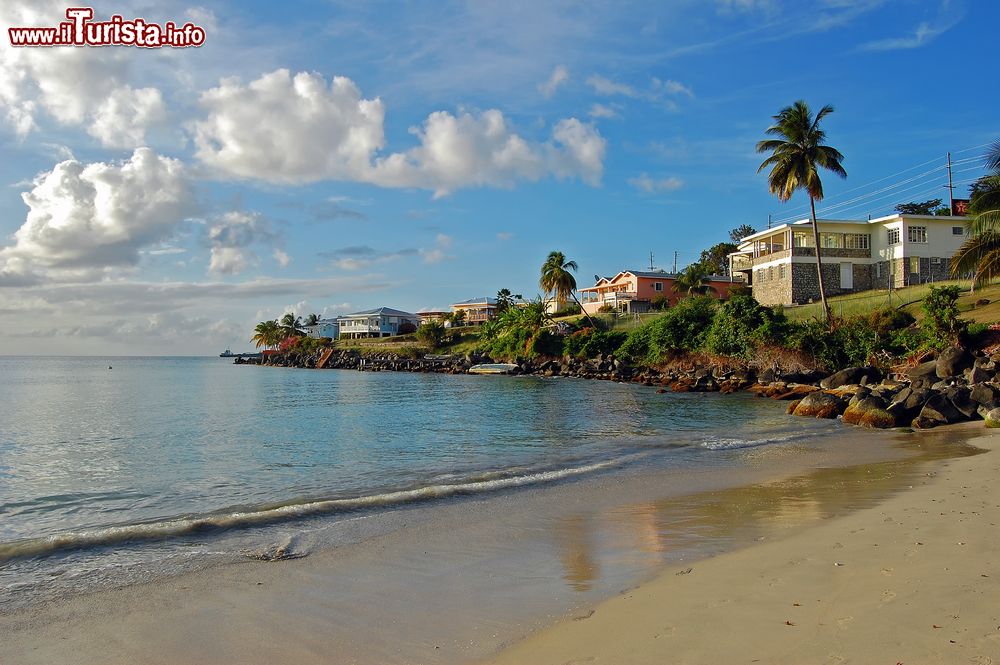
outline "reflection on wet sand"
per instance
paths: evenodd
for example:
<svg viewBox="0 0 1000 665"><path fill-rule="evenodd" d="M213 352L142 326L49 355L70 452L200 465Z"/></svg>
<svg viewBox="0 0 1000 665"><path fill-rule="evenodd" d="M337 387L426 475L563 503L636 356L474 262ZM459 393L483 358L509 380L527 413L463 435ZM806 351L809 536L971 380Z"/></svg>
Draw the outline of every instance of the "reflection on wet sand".
<svg viewBox="0 0 1000 665"><path fill-rule="evenodd" d="M654 572L666 562L700 558L778 536L792 529L868 507L913 484L914 479L925 472L925 462L977 454L982 451L956 441L954 432L923 433L919 439L908 438L899 443L912 453L903 459L836 468L821 468L802 475L762 484L621 505L597 512L589 511L567 516L555 527L556 541L564 571L564 579L575 592L592 589L602 570L626 567Z"/></svg>

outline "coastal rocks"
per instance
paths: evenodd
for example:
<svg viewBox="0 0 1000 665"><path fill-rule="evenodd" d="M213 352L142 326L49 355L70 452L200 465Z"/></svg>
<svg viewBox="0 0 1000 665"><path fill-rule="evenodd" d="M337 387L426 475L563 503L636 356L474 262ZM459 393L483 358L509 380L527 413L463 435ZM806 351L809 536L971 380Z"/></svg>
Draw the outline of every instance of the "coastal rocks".
<svg viewBox="0 0 1000 665"><path fill-rule="evenodd" d="M824 389L830 389L837 388L848 385L858 385L870 383L875 383L881 380L882 376L881 372L877 368L871 367L850 367L839 371L821 380L819 386Z"/></svg>
<svg viewBox="0 0 1000 665"><path fill-rule="evenodd" d="M990 410L984 415L985 425L988 428L996 428L1000 427L1000 408L995 408Z"/></svg>
<svg viewBox="0 0 1000 665"><path fill-rule="evenodd" d="M945 395L938 393L933 393L912 423L913 428L924 429L930 428L940 425L957 423L966 420L965 416L957 409Z"/></svg>
<svg viewBox="0 0 1000 665"><path fill-rule="evenodd" d="M803 397L794 410L793 414L799 416L808 416L829 419L835 418L844 411L845 400L835 395L819 391L814 391Z"/></svg>
<svg viewBox="0 0 1000 665"><path fill-rule="evenodd" d="M921 388L905 387L897 394L886 410L895 417L898 422L905 423L911 422L919 413L932 394L931 390L927 388Z"/></svg>
<svg viewBox="0 0 1000 665"><path fill-rule="evenodd" d="M955 376L960 376L964 370L972 365L972 357L963 347L955 345L944 349L938 356L935 362L936 376L942 379Z"/></svg>
<svg viewBox="0 0 1000 665"><path fill-rule="evenodd" d="M931 360L915 366L906 371L906 375L910 380L910 386L914 388L928 388L937 381L937 364L935 360Z"/></svg>
<svg viewBox="0 0 1000 665"><path fill-rule="evenodd" d="M844 412L842 420L846 423L871 428L881 429L895 427L897 418L891 413L887 411L886 404L881 398L870 395L860 399L854 398Z"/></svg>

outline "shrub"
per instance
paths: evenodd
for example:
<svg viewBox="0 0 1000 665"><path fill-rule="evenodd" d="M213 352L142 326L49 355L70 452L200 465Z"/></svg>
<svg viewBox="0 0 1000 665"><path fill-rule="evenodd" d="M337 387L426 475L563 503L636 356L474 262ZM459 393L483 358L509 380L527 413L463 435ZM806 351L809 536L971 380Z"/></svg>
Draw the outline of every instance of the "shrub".
<svg viewBox="0 0 1000 665"><path fill-rule="evenodd" d="M433 349L439 348L446 334L446 330L441 322L433 320L421 324L417 330L416 335L418 340Z"/></svg>
<svg viewBox="0 0 1000 665"><path fill-rule="evenodd" d="M784 340L790 330L788 321L782 312L776 312L769 308L761 305L749 295L740 294L733 296L721 305L716 312L707 336L706 345L707 349L716 354L751 358L759 342L766 341Z"/></svg>
<svg viewBox="0 0 1000 665"><path fill-rule="evenodd" d="M593 358L602 354L615 353L625 340L627 335L624 331L603 331L592 328L584 328L563 338L563 353L576 357Z"/></svg>
<svg viewBox="0 0 1000 665"><path fill-rule="evenodd" d="M615 311L613 307L609 304L605 303L606 304L601 305L597 311L600 313L610 313Z"/></svg>
<svg viewBox="0 0 1000 665"><path fill-rule="evenodd" d="M930 287L930 291L922 303L922 308L925 315L922 325L929 345L934 348L941 349L956 342L966 332L969 322L958 317L959 312L957 301L961 291L955 284L941 287Z"/></svg>
<svg viewBox="0 0 1000 665"><path fill-rule="evenodd" d="M682 299L662 316L630 331L620 349L620 353L634 361L654 364L667 358L678 351L691 351L699 349L703 346L715 312L715 301L709 296L694 296Z"/></svg>
<svg viewBox="0 0 1000 665"><path fill-rule="evenodd" d="M791 333L790 346L812 356L817 363L829 369L868 364L882 364L894 357L911 353L919 348L923 340L919 332L913 328L914 318L906 312L890 309L883 309L864 315L837 320L830 327L816 319L800 325Z"/></svg>
<svg viewBox="0 0 1000 665"><path fill-rule="evenodd" d="M669 299L666 295L658 294L651 298L650 305L651 309L655 311L663 311L669 308Z"/></svg>

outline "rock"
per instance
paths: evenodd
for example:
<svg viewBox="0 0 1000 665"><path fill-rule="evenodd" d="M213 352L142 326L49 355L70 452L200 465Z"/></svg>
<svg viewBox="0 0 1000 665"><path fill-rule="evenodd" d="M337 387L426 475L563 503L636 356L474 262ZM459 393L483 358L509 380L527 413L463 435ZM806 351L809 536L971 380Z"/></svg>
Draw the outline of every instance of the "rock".
<svg viewBox="0 0 1000 665"><path fill-rule="evenodd" d="M849 404L842 417L845 423L880 429L894 427L896 423L896 416L887 411L885 402L875 396L868 396Z"/></svg>
<svg viewBox="0 0 1000 665"><path fill-rule="evenodd" d="M872 392L869 388L865 387L859 387L853 396L850 400L848 404L849 407L858 403L862 400L870 396ZM846 410L845 412L845 420L846 418Z"/></svg>
<svg viewBox="0 0 1000 665"><path fill-rule="evenodd" d="M937 377L936 371L937 365L936 360L930 360L907 370L906 373L911 382L911 387L918 388L926 388L936 381Z"/></svg>
<svg viewBox="0 0 1000 665"><path fill-rule="evenodd" d="M981 407L991 410L1000 406L1000 391L995 387L989 384L981 383L972 386L969 397Z"/></svg>
<svg viewBox="0 0 1000 665"><path fill-rule="evenodd" d="M841 414L844 408L845 401L840 397L819 391L816 391L804 396L795 409L793 413L798 416L809 416L829 419L834 418Z"/></svg>
<svg viewBox="0 0 1000 665"><path fill-rule="evenodd" d="M898 422L908 422L916 418L925 404L932 394L930 390L926 388L919 388L907 387L900 391L889 405L886 410L895 416Z"/></svg>
<svg viewBox="0 0 1000 665"><path fill-rule="evenodd" d="M786 409L786 414L793 415L796 409L800 404L801 400L797 399L798 400L791 401Z"/></svg>
<svg viewBox="0 0 1000 665"><path fill-rule="evenodd" d="M944 395L935 393L926 402L913 423L913 427L924 429L939 425L960 422L966 419L964 415L954 407L952 403Z"/></svg>
<svg viewBox="0 0 1000 665"><path fill-rule="evenodd" d="M947 377L960 376L965 369L972 365L973 360L970 354L961 346L955 345L943 350L938 356L936 363L936 376L943 379Z"/></svg>
<svg viewBox="0 0 1000 665"><path fill-rule="evenodd" d="M989 428L996 428L1000 427L1000 408L995 408L990 410L984 415L985 425Z"/></svg>
<svg viewBox="0 0 1000 665"><path fill-rule="evenodd" d="M977 409L979 404L971 399L970 395L971 391L968 387L960 386L956 386L948 389L942 393L961 414L967 419L974 419L978 416Z"/></svg>
<svg viewBox="0 0 1000 665"><path fill-rule="evenodd" d="M840 370L820 381L820 387L824 389L829 389L841 387L847 385L852 385L861 384L863 380L867 379L867 382L876 382L882 379L881 373L878 369L871 367L852 367Z"/></svg>
<svg viewBox="0 0 1000 665"><path fill-rule="evenodd" d="M770 383L774 382L777 378L777 374L775 370L770 368L767 368L758 373L758 381L761 383Z"/></svg>
<svg viewBox="0 0 1000 665"><path fill-rule="evenodd" d="M965 371L965 378L969 384L977 384L984 383L993 379L996 373L995 371L990 371L980 366L976 365Z"/></svg>
<svg viewBox="0 0 1000 665"><path fill-rule="evenodd" d="M769 396L777 400L796 400L819 389L813 385L797 384L798 385L787 386L785 390Z"/></svg>

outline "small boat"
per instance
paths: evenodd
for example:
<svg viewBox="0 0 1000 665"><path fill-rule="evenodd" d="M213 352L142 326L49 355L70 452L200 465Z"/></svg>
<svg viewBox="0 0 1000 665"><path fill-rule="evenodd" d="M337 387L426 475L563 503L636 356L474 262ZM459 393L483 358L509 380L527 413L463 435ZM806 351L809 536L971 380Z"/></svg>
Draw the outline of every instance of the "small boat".
<svg viewBox="0 0 1000 665"><path fill-rule="evenodd" d="M478 374L509 374L519 367L515 364L505 363L498 363L494 364L483 364L475 365L469 369L469 373Z"/></svg>
<svg viewBox="0 0 1000 665"><path fill-rule="evenodd" d="M237 354L233 354L230 349L227 348L224 352L219 354L219 357L226 357L224 358L233 357Z"/></svg>

